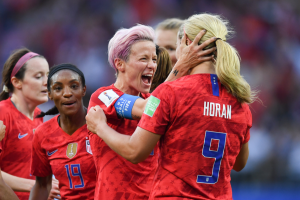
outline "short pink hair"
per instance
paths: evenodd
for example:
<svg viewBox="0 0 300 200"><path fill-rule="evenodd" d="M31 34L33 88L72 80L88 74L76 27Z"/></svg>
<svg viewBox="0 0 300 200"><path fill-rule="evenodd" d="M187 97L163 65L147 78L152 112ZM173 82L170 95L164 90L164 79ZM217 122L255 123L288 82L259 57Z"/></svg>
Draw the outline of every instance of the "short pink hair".
<svg viewBox="0 0 300 200"><path fill-rule="evenodd" d="M113 37L109 42L108 47L108 60L111 66L117 71L114 61L117 57L127 62L129 58L132 45L136 42L142 40L154 41L155 33L153 28L152 27L138 24L138 25L132 27L128 29L123 28L117 31Z"/></svg>

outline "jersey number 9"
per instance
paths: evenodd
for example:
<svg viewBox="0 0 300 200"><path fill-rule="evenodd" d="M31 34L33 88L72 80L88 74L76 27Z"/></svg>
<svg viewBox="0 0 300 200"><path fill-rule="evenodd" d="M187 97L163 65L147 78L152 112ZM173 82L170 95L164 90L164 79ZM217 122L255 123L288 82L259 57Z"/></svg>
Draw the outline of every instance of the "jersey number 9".
<svg viewBox="0 0 300 200"><path fill-rule="evenodd" d="M219 177L219 173L221 165L222 158L223 158L226 141L226 133L222 133L210 131L206 131L204 141L203 149L202 153L204 157L210 158L214 158L215 160L214 164L212 168L212 174L211 176L203 175L197 175L197 183L213 184L217 183ZM215 151L210 149L211 145L213 139L219 141L218 149Z"/></svg>

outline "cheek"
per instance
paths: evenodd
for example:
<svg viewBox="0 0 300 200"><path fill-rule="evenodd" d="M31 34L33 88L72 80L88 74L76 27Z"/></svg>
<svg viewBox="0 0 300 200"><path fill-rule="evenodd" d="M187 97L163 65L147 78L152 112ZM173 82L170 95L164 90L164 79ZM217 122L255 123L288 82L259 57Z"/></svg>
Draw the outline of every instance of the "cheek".
<svg viewBox="0 0 300 200"><path fill-rule="evenodd" d="M33 80L26 81L24 82L23 87L25 89L30 91L28 92L36 92L36 90L40 90L40 84L38 80L31 79Z"/></svg>

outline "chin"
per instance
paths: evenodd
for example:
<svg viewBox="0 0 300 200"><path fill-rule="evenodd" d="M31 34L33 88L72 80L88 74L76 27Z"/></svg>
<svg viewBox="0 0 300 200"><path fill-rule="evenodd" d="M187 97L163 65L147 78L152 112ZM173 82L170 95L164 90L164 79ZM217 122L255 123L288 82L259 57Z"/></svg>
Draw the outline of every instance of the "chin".
<svg viewBox="0 0 300 200"><path fill-rule="evenodd" d="M148 88L143 88L139 91L142 93L146 94L150 92L150 87Z"/></svg>
<svg viewBox="0 0 300 200"><path fill-rule="evenodd" d="M42 104L48 101L48 97L45 97L41 98L35 100L38 102L40 103L38 104Z"/></svg>

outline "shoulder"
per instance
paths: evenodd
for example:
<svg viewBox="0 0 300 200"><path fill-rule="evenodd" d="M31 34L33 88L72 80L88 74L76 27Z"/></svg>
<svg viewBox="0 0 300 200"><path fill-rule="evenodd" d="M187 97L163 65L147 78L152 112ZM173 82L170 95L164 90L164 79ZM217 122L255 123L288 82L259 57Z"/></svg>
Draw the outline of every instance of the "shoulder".
<svg viewBox="0 0 300 200"><path fill-rule="evenodd" d="M11 109L14 108L14 107L11 101L9 100L11 99L5 99L7 100L3 100L0 102L0 106L1 112L2 112L6 111L11 112Z"/></svg>
<svg viewBox="0 0 300 200"><path fill-rule="evenodd" d="M91 95L89 107L92 106L96 105L100 105L101 107L105 105L105 107L109 107L109 106L114 104L114 103L118 98L124 94L123 92L119 90L113 85L109 86L100 88Z"/></svg>
<svg viewBox="0 0 300 200"><path fill-rule="evenodd" d="M37 127L35 131L35 135L43 135L50 134L54 131L56 130L57 126L57 117L59 116L56 116L51 119L43 123Z"/></svg>
<svg viewBox="0 0 300 200"><path fill-rule="evenodd" d="M123 92L119 90L112 84L112 85L104 87L102 87L96 90L92 95L93 97L97 97L101 94L107 92L105 93L109 93L113 92L119 95L119 96L125 93L123 93Z"/></svg>
<svg viewBox="0 0 300 200"><path fill-rule="evenodd" d="M151 96L152 94L152 96L161 95L169 95L173 93L174 85L174 83L172 82L165 82L161 84L152 92Z"/></svg>
<svg viewBox="0 0 300 200"><path fill-rule="evenodd" d="M243 111L244 109L245 114L248 124L248 126L252 126L252 114L250 110L249 105L247 103L243 103L242 105Z"/></svg>
<svg viewBox="0 0 300 200"><path fill-rule="evenodd" d="M9 115L13 115L15 114L15 110L16 110L10 100L11 99L6 99L8 100L4 100L0 102L0 111L1 109L0 116L3 117Z"/></svg>

